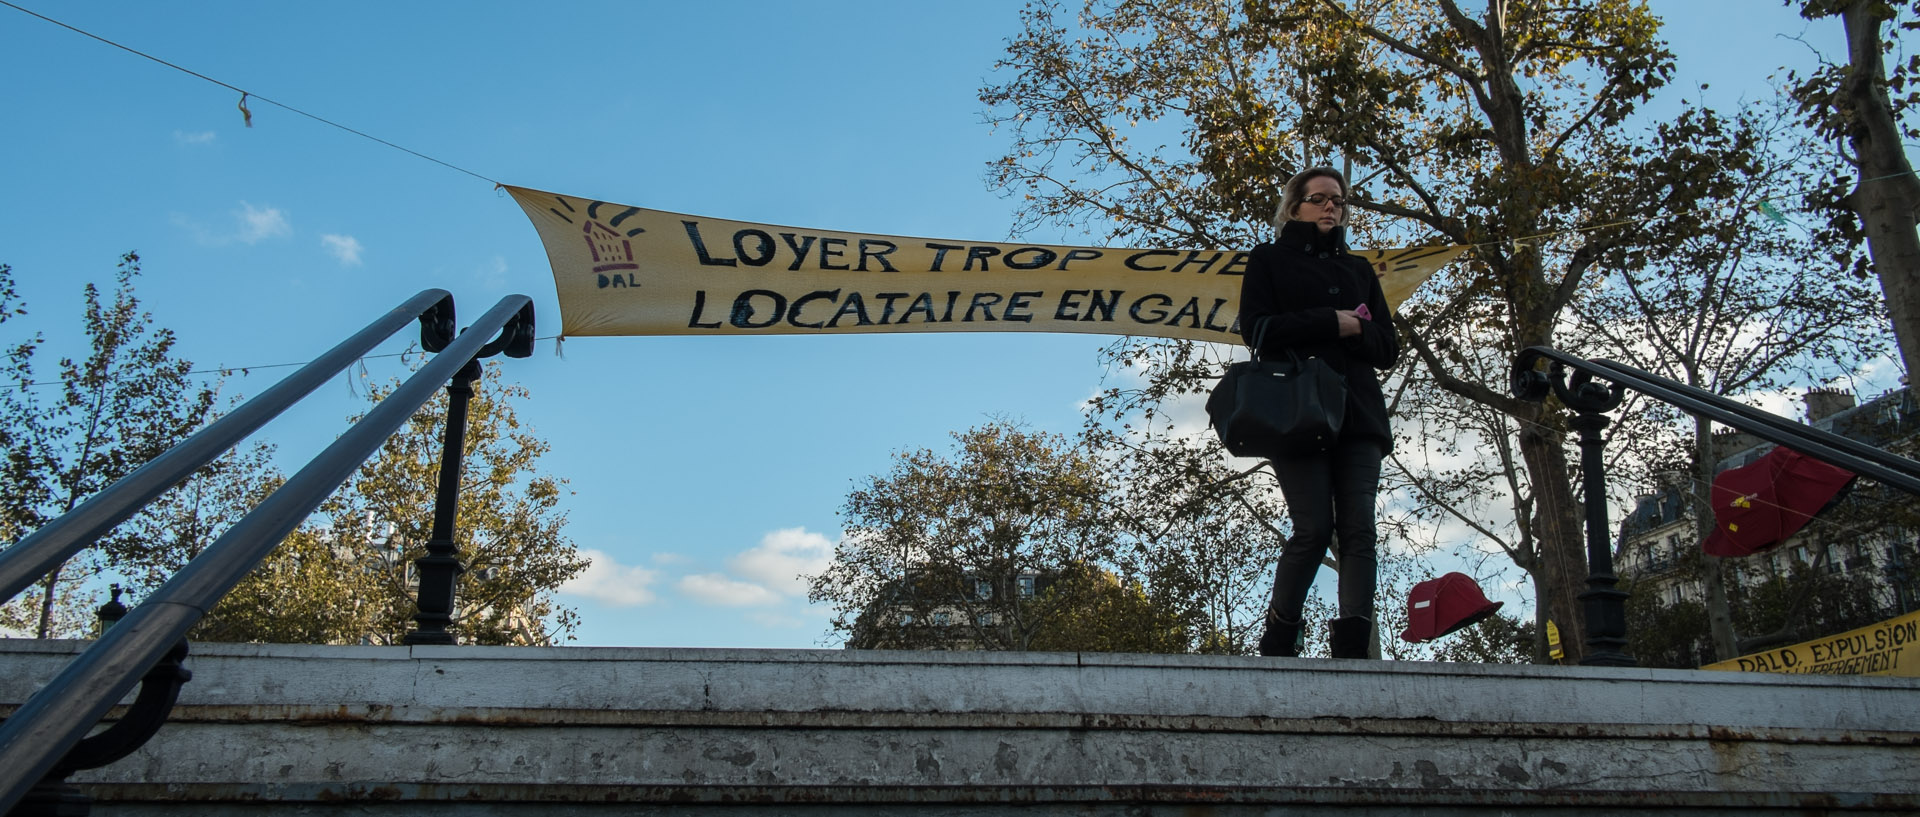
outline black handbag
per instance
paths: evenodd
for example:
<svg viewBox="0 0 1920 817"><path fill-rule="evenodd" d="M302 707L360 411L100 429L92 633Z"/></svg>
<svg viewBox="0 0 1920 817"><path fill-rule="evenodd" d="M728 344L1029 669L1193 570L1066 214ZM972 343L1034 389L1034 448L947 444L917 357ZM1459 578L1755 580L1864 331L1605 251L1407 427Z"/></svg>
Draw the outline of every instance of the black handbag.
<svg viewBox="0 0 1920 817"><path fill-rule="evenodd" d="M1210 395L1206 405L1211 424L1229 452L1236 456L1279 457L1308 455L1328 450L1338 438L1344 419L1347 395L1344 379L1319 357L1300 357L1289 350L1286 359L1262 360L1259 352L1270 318L1262 318L1256 329L1252 360L1232 363Z"/></svg>

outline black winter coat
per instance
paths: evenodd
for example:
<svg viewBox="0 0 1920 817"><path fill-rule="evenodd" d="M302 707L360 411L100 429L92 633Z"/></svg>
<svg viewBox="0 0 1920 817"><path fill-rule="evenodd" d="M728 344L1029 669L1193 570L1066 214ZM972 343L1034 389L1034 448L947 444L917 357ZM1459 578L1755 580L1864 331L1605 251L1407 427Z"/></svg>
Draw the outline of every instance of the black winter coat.
<svg viewBox="0 0 1920 817"><path fill-rule="evenodd" d="M1389 451L1393 444L1377 370L1389 369L1397 360L1400 346L1384 295L1370 264L1347 251L1342 226L1322 235L1313 222L1288 221L1274 244L1260 244L1253 249L1241 286L1239 330L1250 347L1261 317L1272 316L1260 351L1263 358L1283 358L1289 349L1301 356L1319 356L1346 379L1349 395L1341 438L1375 438ZM1353 310L1364 301L1373 318L1361 321L1361 334L1340 339L1336 310Z"/></svg>

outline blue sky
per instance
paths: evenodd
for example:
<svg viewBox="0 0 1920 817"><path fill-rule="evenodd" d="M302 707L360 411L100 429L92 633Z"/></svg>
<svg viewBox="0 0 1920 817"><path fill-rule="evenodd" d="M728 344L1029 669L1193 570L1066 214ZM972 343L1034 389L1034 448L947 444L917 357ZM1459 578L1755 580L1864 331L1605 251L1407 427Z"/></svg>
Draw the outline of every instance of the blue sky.
<svg viewBox="0 0 1920 817"><path fill-rule="evenodd" d="M977 93L1018 24L1019 2L405 3L37 3L22 5L93 33L501 182L684 213L867 233L1005 240L1015 204L985 187L984 169L1008 144L982 124ZM0 185L9 200L0 224L0 263L10 263L38 327L74 344L81 283L108 280L119 253L138 249L146 265L140 293L159 323L180 332L180 353L203 368L304 362L420 288L448 288L469 319L509 292L531 295L547 335L559 324L545 253L517 205L487 182L252 99L252 128L244 127L237 93L0 7ZM577 643L593 645L806 647L822 645L827 611L807 606L796 572L814 568L840 533L836 510L853 483L886 470L894 450L947 446L947 433L1002 417L1065 433L1079 427L1078 405L1100 386L1099 336L1015 334L580 339L507 363L508 376L534 393L518 414L554 446L545 469L571 480L569 534L597 565L562 597L583 614ZM1775 36L1805 32L1814 46L1838 48L1838 22L1810 27L1772 0L1662 0L1683 89L1707 81L1716 104L1773 95L1765 77L1779 64L1807 64L1809 49ZM327 444L359 404L344 379L265 429L290 470ZM228 378L226 394L257 394L285 369ZM375 381L402 373L399 363L380 357L365 364ZM1084 235L1028 234L1035 243L1085 244Z"/></svg>

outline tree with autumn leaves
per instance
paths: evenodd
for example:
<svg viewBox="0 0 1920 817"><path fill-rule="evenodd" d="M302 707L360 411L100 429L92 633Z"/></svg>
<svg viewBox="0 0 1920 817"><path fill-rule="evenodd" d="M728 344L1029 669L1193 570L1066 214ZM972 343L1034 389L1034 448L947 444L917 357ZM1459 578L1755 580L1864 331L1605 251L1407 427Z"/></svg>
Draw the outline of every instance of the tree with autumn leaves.
<svg viewBox="0 0 1920 817"><path fill-rule="evenodd" d="M45 341L39 333L9 342L5 385L0 385L0 437L9 489L0 508L0 540L13 542L172 446L210 419L215 390L193 384L191 364L174 353L175 336L143 311L133 288L141 272L137 255L125 256L111 296L85 286L83 327L91 353L83 360L62 359L54 381L37 381L34 357ZM206 640L396 644L410 627L414 604L409 565L423 554L434 501L446 400L444 391L423 408L197 626L191 637ZM547 444L521 427L513 408L525 389L504 384L490 365L470 405L457 543L469 568L459 585L453 630L467 644L543 644L565 639L575 624L574 613L553 600L552 591L586 566L564 534L565 515L557 509L565 483L537 469ZM161 584L282 483L269 445L227 451L63 566L36 590L0 606L0 626L45 638L84 634L107 581L123 584L137 599ZM0 265L0 324L24 314L8 268ZM378 402L392 387L370 388L369 401Z"/></svg>
<svg viewBox="0 0 1920 817"><path fill-rule="evenodd" d="M90 282L82 287L82 329L88 343L85 356L59 358L47 380L35 357L46 341L40 332L6 341L6 382L0 385L0 452L5 458L6 489L0 492L0 540L9 544L63 514L185 438L204 421L215 397L212 389L192 383L190 363L174 355L174 332L156 326L133 292L142 267L137 253L121 256L110 294ZM121 527L103 537L97 549L54 569L30 592L0 604L0 625L44 638L74 632L88 625L89 582L112 566L106 554L141 550L142 544L132 529ZM0 264L0 327L27 312L12 283L11 268Z"/></svg>
<svg viewBox="0 0 1920 817"><path fill-rule="evenodd" d="M1361 246L1470 245L1464 260L1435 276L1396 316L1410 355L1389 386L1405 439L1390 478L1431 518L1473 527L1481 548L1504 555L1531 577L1541 618L1581 634L1586 565L1577 480L1564 407L1515 399L1505 388L1513 357L1530 346L1551 346L1584 356L1621 357L1622 346L1581 323L1598 291L1641 258L1670 254L1722 227L1688 217L1700 203L1738 201L1756 146L1734 119L1690 112L1657 129L1636 118L1672 76L1674 57L1660 39L1660 21L1646 4L1617 0L1576 2L1279 0L1244 4L1189 0L1088 0L1073 6L1046 0L1028 5L1000 67L1004 77L981 90L992 124L1009 132L1010 150L990 168L990 181L1021 199L1021 228L1056 222L1130 245L1242 249L1261 241L1281 183L1305 166L1333 163L1354 180L1352 229ZM1128 338L1114 344L1109 355L1146 382L1109 392L1121 408L1150 412L1202 391L1220 371L1221 351L1188 342ZM1828 276L1842 274L1844 258L1824 260ZM1582 657L1578 637L1568 640L1568 661ZM1638 439L1633 429L1616 426L1615 438ZM1413 452L1447 453L1429 465Z"/></svg>
<svg viewBox="0 0 1920 817"><path fill-rule="evenodd" d="M1094 428L1076 437L1040 432L1003 419L955 434L951 452L913 449L897 453L890 471L857 484L843 507L844 533L826 570L810 578L810 599L833 606L833 630L852 648L1250 654L1257 640L1282 536L1273 525L1277 497L1227 491L1247 475L1227 468L1216 447L1185 454L1143 448L1132 453ZM1530 627L1505 616L1477 636L1441 645L1388 644L1396 657L1509 662L1528 653ZM1387 559L1387 595L1403 598L1417 569L1408 559ZM1178 457L1199 470L1197 480L1167 477L1162 456ZM1307 652L1322 653L1316 640Z"/></svg>

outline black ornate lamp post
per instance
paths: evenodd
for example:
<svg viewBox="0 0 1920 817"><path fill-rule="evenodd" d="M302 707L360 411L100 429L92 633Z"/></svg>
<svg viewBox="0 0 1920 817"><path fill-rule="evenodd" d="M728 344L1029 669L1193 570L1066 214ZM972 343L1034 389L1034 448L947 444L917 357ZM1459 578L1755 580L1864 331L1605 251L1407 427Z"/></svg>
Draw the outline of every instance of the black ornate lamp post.
<svg viewBox="0 0 1920 817"><path fill-rule="evenodd" d="M452 621L456 579L467 567L458 556L455 542L456 520L469 404L473 395L473 385L481 375L481 360L504 351L510 357L530 356L535 327L530 303L450 379L447 388L449 398L432 529L426 546L427 554L415 562L419 583L415 629L402 639L408 645L451 645L457 642L448 628ZM444 349L445 339L438 345Z"/></svg>
<svg viewBox="0 0 1920 817"><path fill-rule="evenodd" d="M103 633L124 617L128 613L128 609L121 601L123 590L120 584L114 582L110 587L111 599L96 610L97 622L97 632Z"/></svg>
<svg viewBox="0 0 1920 817"><path fill-rule="evenodd" d="M1516 397L1539 402L1550 393L1575 412L1568 425L1578 433L1582 456L1583 485L1589 569L1588 590L1579 596L1583 604L1587 653L1581 660L1582 665L1635 666L1637 662L1623 651L1626 644L1624 603L1629 594L1617 589L1618 578L1612 566L1603 453L1605 439L1602 433L1611 420L1602 413L1618 407L1624 398L1625 386L1595 382L1592 373L1576 367L1570 379L1563 363L1553 361L1545 373L1533 366L1538 357L1523 353L1516 361L1512 386Z"/></svg>

